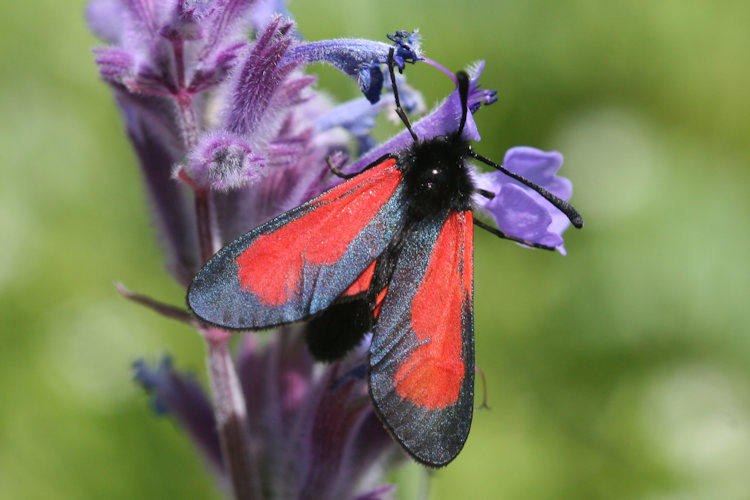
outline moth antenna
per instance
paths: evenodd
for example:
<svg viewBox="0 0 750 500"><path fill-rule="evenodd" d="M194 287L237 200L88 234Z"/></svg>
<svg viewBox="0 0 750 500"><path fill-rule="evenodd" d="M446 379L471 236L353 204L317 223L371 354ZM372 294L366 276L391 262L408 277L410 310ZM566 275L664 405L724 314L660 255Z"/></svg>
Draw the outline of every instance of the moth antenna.
<svg viewBox="0 0 750 500"><path fill-rule="evenodd" d="M412 127L404 110L401 105L398 92L394 69L394 54L395 50L392 46L389 51L388 60L387 62L389 71L396 108L396 113L402 121L411 135L415 143L420 141Z"/></svg>
<svg viewBox="0 0 750 500"><path fill-rule="evenodd" d="M498 237L519 243L526 246L545 250L554 251L554 247L549 246L529 241L524 239L511 236L498 229L487 224L475 218L473 221L474 225L483 229Z"/></svg>
<svg viewBox="0 0 750 500"><path fill-rule="evenodd" d="M492 200L495 196L496 195L492 192L484 189L477 189L476 192L480 195L488 199L488 200Z"/></svg>
<svg viewBox="0 0 750 500"><path fill-rule="evenodd" d="M460 136L463 131L467 118L468 110L469 76L465 71L460 71L456 73L456 81L459 93L461 106L462 114L457 134Z"/></svg>
<svg viewBox="0 0 750 500"><path fill-rule="evenodd" d="M584 223L581 215L571 204L551 193L542 187L528 180L523 177L513 173L496 163L471 150L469 153L472 157L498 170L508 176L532 189L538 193L564 214L576 228L582 228Z"/></svg>

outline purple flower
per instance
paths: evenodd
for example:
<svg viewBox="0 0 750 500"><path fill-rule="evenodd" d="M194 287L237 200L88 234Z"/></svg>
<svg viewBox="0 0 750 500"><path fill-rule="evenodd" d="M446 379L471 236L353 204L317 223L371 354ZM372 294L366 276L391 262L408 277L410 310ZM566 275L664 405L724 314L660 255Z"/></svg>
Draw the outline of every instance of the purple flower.
<svg viewBox="0 0 750 500"><path fill-rule="evenodd" d="M419 38L417 32L411 33L404 31L400 31L393 35L388 35L389 39L393 41L394 45L360 39L339 39L301 44L291 50L287 57L291 61L301 61L305 63L318 62L328 62L357 80L360 90L371 103L378 102L385 78L381 65L387 62L390 49L395 45L394 61L396 66L402 71L407 63L414 63L421 60Z"/></svg>
<svg viewBox="0 0 750 500"><path fill-rule="evenodd" d="M220 473L224 466L219 443L219 437L211 403L194 377L187 375L181 375L173 370L171 357L164 356L155 369L150 368L143 360L136 361L133 366L136 379L146 391L152 394L151 406L158 415L172 415L188 433L213 469Z"/></svg>
<svg viewBox="0 0 750 500"><path fill-rule="evenodd" d="M353 367L364 361L362 350L348 361L328 365L322 370L316 370L299 328L285 328L271 337L266 345L261 347L254 336L246 335L237 360L237 370L246 405L248 429L247 443L251 450L251 470L257 471L261 491L267 499L313 498L318 499L387 499L392 488L373 484L372 464L385 468L403 460L403 455L380 423L369 401L365 379ZM172 416L181 423L218 476L221 485L230 482L220 451L220 443L209 399L192 377L177 373L168 358L164 358L154 370L141 360L135 364L135 377L152 395L152 405L160 414Z"/></svg>
<svg viewBox="0 0 750 500"><path fill-rule="evenodd" d="M265 166L265 159L254 154L252 149L241 137L229 132L206 133L188 157L188 166L190 178L200 187L220 191L227 191L240 188L257 181L262 177Z"/></svg>
<svg viewBox="0 0 750 500"><path fill-rule="evenodd" d="M569 219L537 192L500 172L492 172L479 175L477 181L479 186L495 194L491 200L482 199L480 206L492 215L499 229L509 235L535 243L556 248L561 254L566 255L562 234L570 224ZM516 147L506 151L503 167L535 183L563 200L569 200L572 193L572 186L569 180L555 175L563 162L563 155L556 151L546 152L530 147Z"/></svg>
<svg viewBox="0 0 750 500"><path fill-rule="evenodd" d="M344 103L330 110L316 119L316 128L322 132L338 128L342 128L357 139L358 148L357 152L361 155L373 148L376 140L370 135L371 130L375 127L377 115L384 111L388 112L393 110L395 106L390 81L387 81L385 85L389 92L385 98L381 99L376 103L372 103L366 98L358 98ZM424 111L424 102L420 94L407 84L405 79L400 75L396 75L400 101L405 110L410 113L419 113ZM394 120L400 120L394 114Z"/></svg>
<svg viewBox="0 0 750 500"><path fill-rule="evenodd" d="M190 89L207 88L207 80L217 84L226 76L241 48L247 44L240 29L246 21L253 0L239 0L216 2L181 0L148 1L138 0L93 0L87 7L87 18L94 32L113 46L96 50L97 62L102 67L101 76L110 83L124 85L135 92L167 95ZM120 61L116 68L106 62L113 59Z"/></svg>

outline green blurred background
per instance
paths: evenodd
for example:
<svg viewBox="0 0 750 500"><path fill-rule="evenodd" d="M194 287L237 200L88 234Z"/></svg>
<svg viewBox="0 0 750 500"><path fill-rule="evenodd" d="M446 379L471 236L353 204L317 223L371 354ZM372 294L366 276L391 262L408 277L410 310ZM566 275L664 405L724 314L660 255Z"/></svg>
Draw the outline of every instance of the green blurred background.
<svg viewBox="0 0 750 500"><path fill-rule="evenodd" d="M487 375L490 411L477 411L467 447L452 465L432 474L430 497L437 499L750 499L750 278L748 270L750 208L748 163L750 144L750 4L745 0L559 2L548 0L465 1L299 1L290 6L308 40L345 36L380 39L397 29L421 28L427 54L453 70L485 58L484 87L498 89L500 101L476 115L484 139L475 149L498 160L508 147L522 144L563 151L567 160L562 172L574 181L574 201L586 218L586 229L566 233L568 257L523 249L480 232L476 236L476 315L477 363ZM149 413L144 395L132 384L129 365L136 357L173 353L179 365L204 377L203 343L194 333L117 297L114 280L173 303L182 303L183 292L164 274L134 159L108 88L99 81L89 49L98 43L83 26L83 0L3 3L0 7L0 471L0 499L221 498L197 455L176 426ZM409 68L408 76L431 104L451 90L449 81L427 65ZM326 70L320 82L343 99L356 95L353 83ZM400 473L402 499L414 497L423 473L413 464Z"/></svg>

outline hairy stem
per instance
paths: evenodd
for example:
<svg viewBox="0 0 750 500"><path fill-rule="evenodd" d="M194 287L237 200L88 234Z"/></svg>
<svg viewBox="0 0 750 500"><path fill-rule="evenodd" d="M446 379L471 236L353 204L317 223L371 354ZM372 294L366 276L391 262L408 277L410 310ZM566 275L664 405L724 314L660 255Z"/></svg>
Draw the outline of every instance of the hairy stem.
<svg viewBox="0 0 750 500"><path fill-rule="evenodd" d="M197 145L199 126L194 107L194 94L187 90L185 79L184 60L184 49L182 41L174 41L173 46L177 76L177 89L174 94L174 98L178 111L178 116L184 148L186 153L190 151ZM209 190L200 188L194 190L198 240L202 261L207 261L216 251L214 243L214 226L211 211L211 195Z"/></svg>
<svg viewBox="0 0 750 500"><path fill-rule="evenodd" d="M181 88L174 97L177 105L179 117L179 121L183 142L186 152L191 150L197 143L198 129L198 125L194 107L193 96L192 94L182 89Z"/></svg>
<svg viewBox="0 0 750 500"><path fill-rule="evenodd" d="M244 399L228 345L229 333L212 331L205 335L208 345L208 361L217 427L220 437L223 458L236 500L261 499L257 472L253 468L246 421L246 409Z"/></svg>
<svg viewBox="0 0 750 500"><path fill-rule="evenodd" d="M212 213L211 212L212 206L210 194L210 190L202 188L194 190L198 240L202 262L206 262L216 251L214 240L214 229Z"/></svg>

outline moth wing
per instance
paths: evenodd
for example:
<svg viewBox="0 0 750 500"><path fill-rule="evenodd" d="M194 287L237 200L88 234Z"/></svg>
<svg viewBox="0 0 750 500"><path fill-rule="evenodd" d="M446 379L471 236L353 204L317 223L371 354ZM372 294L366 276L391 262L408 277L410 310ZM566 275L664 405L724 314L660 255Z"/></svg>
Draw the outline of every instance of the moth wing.
<svg viewBox="0 0 750 500"><path fill-rule="evenodd" d="M302 205L281 215L244 235L223 248L206 263L191 282L187 298L188 307L204 321L226 328L243 329L260 329L300 320L323 310L350 287L383 251L403 224L402 175L394 159L388 159Z"/></svg>
<svg viewBox="0 0 750 500"><path fill-rule="evenodd" d="M445 465L455 458L465 443L471 424L474 394L473 283L473 224L471 212L450 211L436 221L421 223L407 233L377 319L370 351L370 392L376 409L384 424L410 455L426 465L437 467Z"/></svg>

